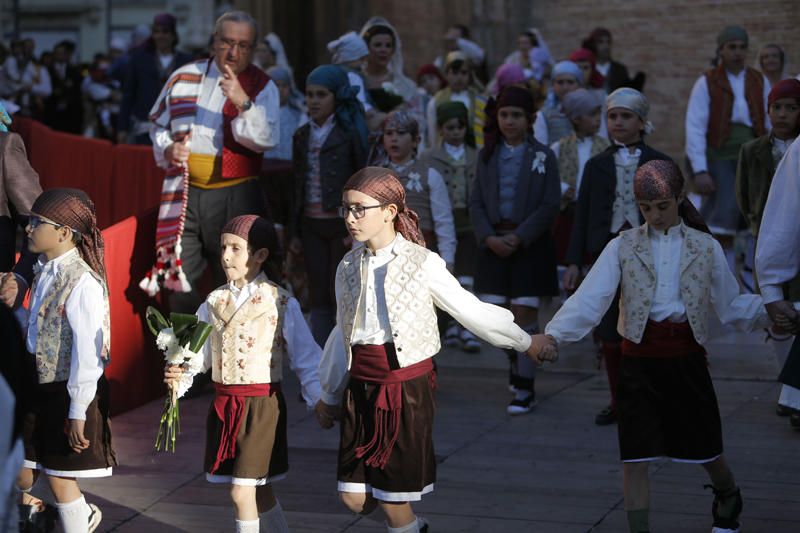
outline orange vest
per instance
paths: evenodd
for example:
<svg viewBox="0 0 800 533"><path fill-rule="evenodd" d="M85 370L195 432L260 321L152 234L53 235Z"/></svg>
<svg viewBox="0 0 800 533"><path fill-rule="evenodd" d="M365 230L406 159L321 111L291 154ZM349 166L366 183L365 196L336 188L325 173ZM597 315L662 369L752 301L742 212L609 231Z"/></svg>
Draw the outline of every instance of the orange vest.
<svg viewBox="0 0 800 533"><path fill-rule="evenodd" d="M723 65L708 70L705 74L710 97L710 109L707 136L708 147L721 148L730 136L731 128L731 119L734 97L732 89ZM761 74L750 67L746 67L745 80L745 97L753 127L754 135L758 137L766 133L764 125L765 119L763 89L763 78Z"/></svg>

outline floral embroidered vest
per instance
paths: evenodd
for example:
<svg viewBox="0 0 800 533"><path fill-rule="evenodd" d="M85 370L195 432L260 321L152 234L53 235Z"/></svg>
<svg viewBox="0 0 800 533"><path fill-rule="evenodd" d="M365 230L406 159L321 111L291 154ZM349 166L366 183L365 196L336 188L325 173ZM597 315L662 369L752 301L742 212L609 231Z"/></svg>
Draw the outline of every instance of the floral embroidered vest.
<svg viewBox="0 0 800 533"><path fill-rule="evenodd" d="M405 367L433 356L440 350L440 337L437 324L437 316L423 267L425 261L431 252L425 248L410 242L399 235L393 249L395 256L388 264L384 288L391 330L400 366ZM349 369L351 357L351 342L365 283L364 261L365 247L360 246L345 254L337 273L336 282L337 292L340 296L337 315L338 323L341 328Z"/></svg>
<svg viewBox="0 0 800 533"><path fill-rule="evenodd" d="M66 303L70 295L84 273L89 273L102 285L104 292L104 317L102 331L102 341L101 356L107 363L110 358L110 331L107 289L102 280L76 252L58 264L56 276L49 290L45 295L38 312L37 321L36 362L39 384L65 381L69 380L73 340L73 332L66 315ZM32 286L35 293L38 278L38 274Z"/></svg>
<svg viewBox="0 0 800 533"><path fill-rule="evenodd" d="M286 342L283 336L283 319L289 298L289 293L268 280L263 273L256 279L257 289L247 301L237 308L235 304L235 297L227 285L216 289L207 298L210 322L213 328L210 338L212 354L212 381L226 385L262 384L279 382L282 377L282 362L286 353Z"/></svg>
<svg viewBox="0 0 800 533"><path fill-rule="evenodd" d="M625 338L636 343L641 342L649 316L656 289L656 273L647 226L647 224L620 233L619 259L621 270L621 290L618 332ZM702 344L708 339L708 310L711 303L711 294L713 270L713 237L701 231L682 225L683 240L680 262L680 295L686 310L687 318L697 342Z"/></svg>
<svg viewBox="0 0 800 533"><path fill-rule="evenodd" d="M406 204L419 215L419 226L422 231L434 231L434 225L430 202L430 189L428 181L428 166L426 162L417 159L402 175L397 175L399 180L405 188L406 200Z"/></svg>

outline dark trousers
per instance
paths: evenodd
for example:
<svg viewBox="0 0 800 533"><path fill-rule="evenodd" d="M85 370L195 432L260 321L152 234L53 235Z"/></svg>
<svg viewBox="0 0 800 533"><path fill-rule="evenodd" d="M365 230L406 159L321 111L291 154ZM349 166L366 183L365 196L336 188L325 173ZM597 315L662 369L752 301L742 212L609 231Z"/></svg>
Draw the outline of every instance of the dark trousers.
<svg viewBox="0 0 800 533"><path fill-rule="evenodd" d="M2 216L0 219L0 273L5 272L9 272L14 265L16 248L16 226L14 222L10 217Z"/></svg>
<svg viewBox="0 0 800 533"><path fill-rule="evenodd" d="M186 218L182 240L182 252L181 256L183 269L193 289L190 293L173 292L170 296L170 309L175 312L194 313L206 296L198 292L197 285L207 267L210 268L214 288L223 285L227 280L221 264L220 241L222 227L232 218L246 214L253 214L264 216L265 211L262 193L257 180L253 179L233 186L217 189L206 189L190 186Z"/></svg>
<svg viewBox="0 0 800 533"><path fill-rule="evenodd" d="M343 241L348 233L341 218L319 219L303 216L301 223L301 233L309 284L309 290L311 313L310 321L312 334L319 345L324 346L326 340L335 323L335 276L337 267L347 250Z"/></svg>

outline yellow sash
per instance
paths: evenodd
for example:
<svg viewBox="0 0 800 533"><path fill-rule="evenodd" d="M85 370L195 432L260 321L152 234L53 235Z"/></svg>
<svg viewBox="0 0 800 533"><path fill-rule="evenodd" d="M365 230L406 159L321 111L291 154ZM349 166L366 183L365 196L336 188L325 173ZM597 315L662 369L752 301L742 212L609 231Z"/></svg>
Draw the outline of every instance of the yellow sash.
<svg viewBox="0 0 800 533"><path fill-rule="evenodd" d="M242 183L255 177L253 176L231 179L223 179L221 169L222 158L214 155L191 153L188 161L189 167L190 185L204 189L216 189L228 187Z"/></svg>

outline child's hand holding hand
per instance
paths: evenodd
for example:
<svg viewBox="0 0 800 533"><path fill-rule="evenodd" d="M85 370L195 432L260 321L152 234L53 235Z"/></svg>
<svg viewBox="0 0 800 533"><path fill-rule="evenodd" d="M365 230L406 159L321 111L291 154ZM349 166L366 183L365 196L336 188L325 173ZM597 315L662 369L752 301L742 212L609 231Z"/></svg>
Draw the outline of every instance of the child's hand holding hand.
<svg viewBox="0 0 800 533"><path fill-rule="evenodd" d="M69 419L69 429L67 437L70 446L75 453L80 453L89 447L90 443L84 436L85 420L75 419Z"/></svg>
<svg viewBox="0 0 800 533"><path fill-rule="evenodd" d="M323 429L330 429L340 417L340 407L329 405L320 400L319 400L315 406L315 412L318 422Z"/></svg>
<svg viewBox="0 0 800 533"><path fill-rule="evenodd" d="M506 244L510 248L514 251L518 249L521 244L521 240L519 236L513 233L510 233L503 236L502 239Z"/></svg>
<svg viewBox="0 0 800 533"><path fill-rule="evenodd" d="M535 362L540 364L545 361L554 362L558 359L558 351L555 339L551 335L537 334L535 335L531 335L531 344L526 353L529 358Z"/></svg>
<svg viewBox="0 0 800 533"><path fill-rule="evenodd" d="M169 386L173 385L181 378L184 371L183 367L176 365L168 365L165 367L164 378L164 382Z"/></svg>

